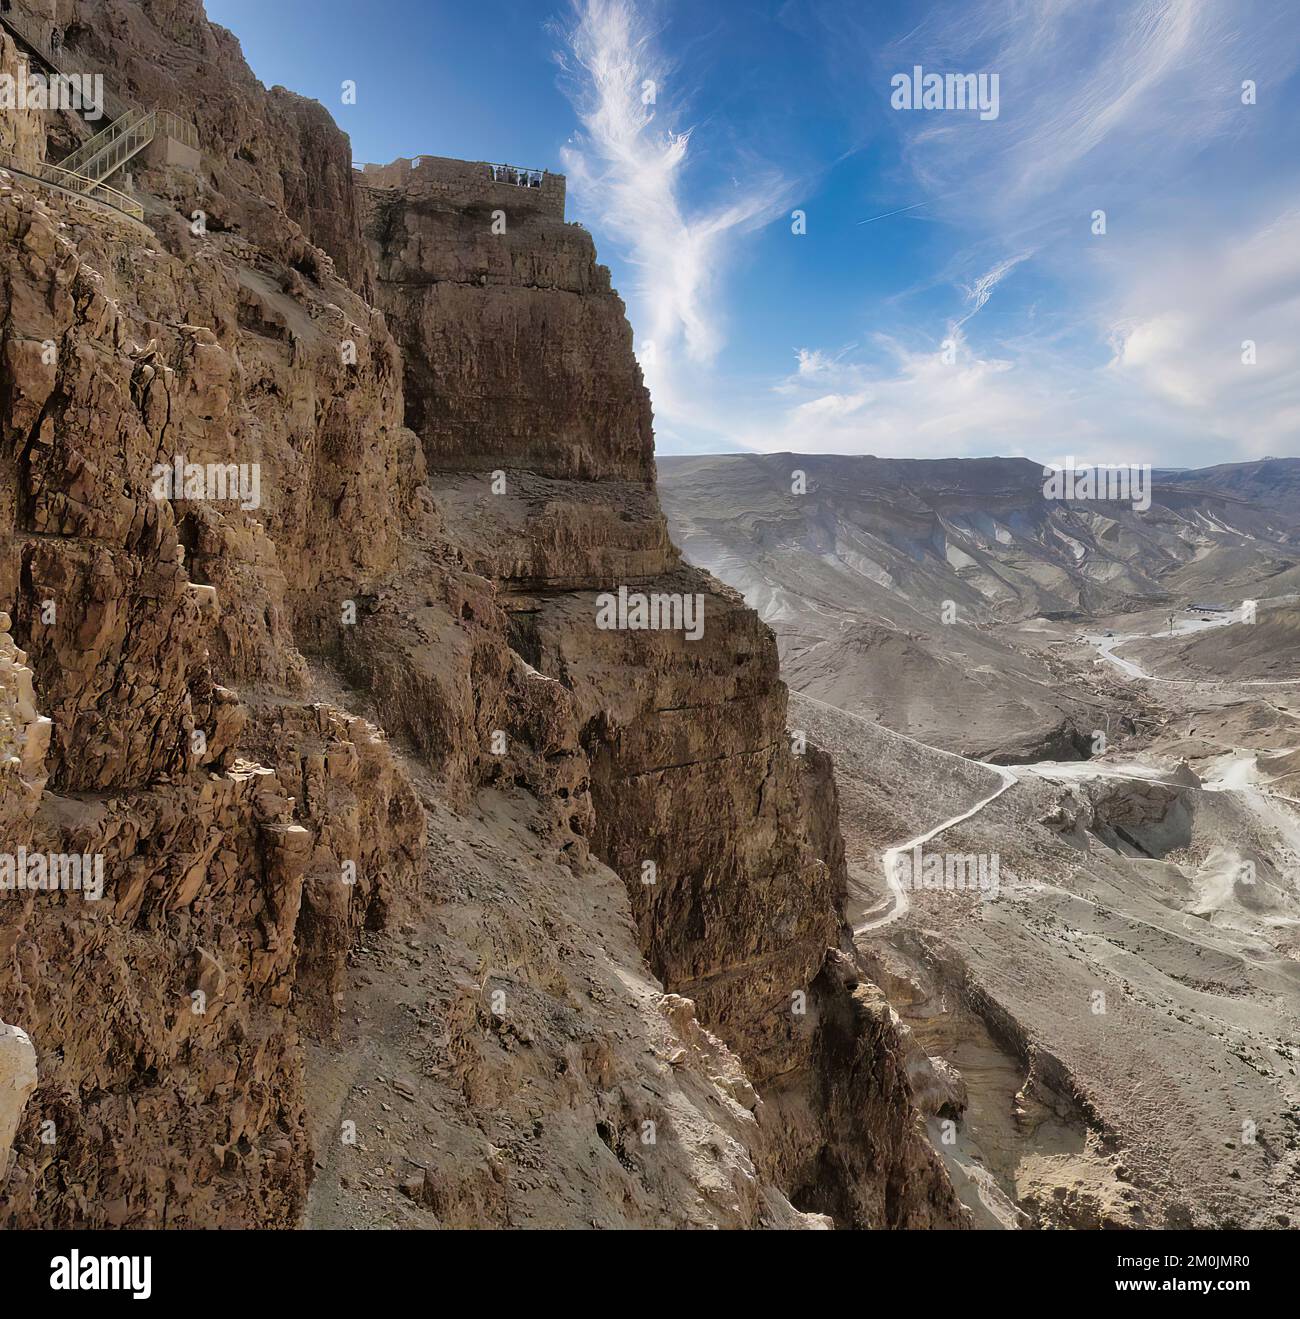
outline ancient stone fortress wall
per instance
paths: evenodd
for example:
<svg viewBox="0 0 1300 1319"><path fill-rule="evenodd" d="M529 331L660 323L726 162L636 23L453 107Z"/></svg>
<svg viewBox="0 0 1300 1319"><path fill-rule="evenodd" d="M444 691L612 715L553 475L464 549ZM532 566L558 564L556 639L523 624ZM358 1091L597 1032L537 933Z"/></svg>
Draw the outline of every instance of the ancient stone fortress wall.
<svg viewBox="0 0 1300 1319"><path fill-rule="evenodd" d="M442 196L457 208L479 203L503 208L518 207L523 199L534 205L539 212L560 220L565 217L566 177L547 171L481 162L472 162L434 156L419 156L414 158L400 158L386 165L366 164L360 172L366 185L372 187L399 188L409 193L418 191ZM536 186L524 186L515 180L529 177L537 180Z"/></svg>

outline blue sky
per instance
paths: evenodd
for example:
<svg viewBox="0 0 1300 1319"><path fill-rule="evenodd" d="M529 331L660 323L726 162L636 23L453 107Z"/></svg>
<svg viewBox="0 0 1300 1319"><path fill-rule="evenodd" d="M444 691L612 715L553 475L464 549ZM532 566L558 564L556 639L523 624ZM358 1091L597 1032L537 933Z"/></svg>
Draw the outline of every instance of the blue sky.
<svg viewBox="0 0 1300 1319"><path fill-rule="evenodd" d="M919 456L1007 455L1190 466L1300 452L1300 25L1293 0L569 0L370 0L361 19L352 0L206 0L210 17L235 31L257 76L321 100L351 137L357 162L432 153L558 169L570 175L569 216L589 226L626 302L654 404L660 453L753 449ZM924 73L998 75L998 110L895 108L894 77L919 65ZM356 80L357 104L341 104L343 80Z"/></svg>

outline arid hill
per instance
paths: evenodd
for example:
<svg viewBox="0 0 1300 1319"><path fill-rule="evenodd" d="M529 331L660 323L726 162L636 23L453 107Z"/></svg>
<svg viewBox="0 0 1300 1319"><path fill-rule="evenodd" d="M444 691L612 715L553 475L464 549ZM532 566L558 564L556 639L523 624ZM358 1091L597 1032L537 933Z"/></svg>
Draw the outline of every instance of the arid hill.
<svg viewBox="0 0 1300 1319"><path fill-rule="evenodd" d="M1248 499L1180 473L1177 487L1157 478L1146 510L1121 502L1045 499L1043 466L1021 459L886 460L869 457L775 454L658 459L660 489L672 536L687 558L736 588L777 634L784 674L791 687L941 746L1004 761L1076 754L1113 694L1053 663L1051 652L1020 644L1011 625L1057 625L1063 632L1091 617L1160 606L1178 608L1223 594L1232 604L1253 593L1279 594L1300 584L1300 504ZM1266 487L1273 476L1266 471L1245 488ZM1274 464L1285 476L1300 460Z"/></svg>
<svg viewBox="0 0 1300 1319"><path fill-rule="evenodd" d="M1295 1054L1300 823L1296 754L1300 657L1293 596L1274 593L1296 578L1299 508L1284 496L1293 462L1161 476L1148 509L1044 500L1041 468L1010 459L931 462L777 455L659 460L665 509L685 553L741 590L777 630L791 693L790 721L835 759L857 948L905 1025L915 1093L961 1198L979 1227L1291 1226L1300 1106Z"/></svg>

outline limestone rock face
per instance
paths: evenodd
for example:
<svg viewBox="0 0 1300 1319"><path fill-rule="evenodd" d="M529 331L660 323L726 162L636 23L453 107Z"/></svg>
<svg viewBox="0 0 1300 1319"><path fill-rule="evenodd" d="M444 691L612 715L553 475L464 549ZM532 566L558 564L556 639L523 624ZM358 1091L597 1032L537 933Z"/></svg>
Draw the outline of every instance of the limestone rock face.
<svg viewBox="0 0 1300 1319"><path fill-rule="evenodd" d="M27 1100L37 1084L36 1055L30 1041L22 1030L0 1022L0 1191L4 1188L9 1169L12 1142Z"/></svg>
<svg viewBox="0 0 1300 1319"><path fill-rule="evenodd" d="M30 169L45 160L45 116L41 111L14 106L5 109L0 115L0 162L7 162L20 169ZM0 68L16 72L21 67L19 47L8 31L0 28Z"/></svg>
<svg viewBox="0 0 1300 1319"><path fill-rule="evenodd" d="M15 13L48 30L57 15L69 68L104 73L106 89L124 103L146 110L167 109L198 127L203 166L197 176L178 171L144 169L136 159L131 168L147 189L176 202L187 223L196 209L204 210L211 228L237 232L267 251L299 263L321 259L315 244L357 288L365 286L364 249L360 242L349 143L320 104L279 87L267 90L248 69L234 35L207 20L201 0L59 0L57 11L53 0L12 0ZM67 123L46 117L48 134L66 149L106 124L85 127L73 115ZM49 155L55 165L61 151Z"/></svg>
<svg viewBox="0 0 1300 1319"><path fill-rule="evenodd" d="M121 218L73 207L14 176L0 179L0 364L0 597L0 811L8 880L19 852L86 863L103 888L8 886L0 895L0 1014L29 1037L38 1054L40 1083L22 1113L0 1219L8 1224L284 1226L301 1217L310 1171L301 1023L327 1036L336 1022L347 952L361 927L385 922L413 890L424 839L424 812L381 731L314 692L304 650L326 625L336 638L344 600L360 600L396 561L404 501L414 499L422 467L413 438L401 428L400 362L380 317L333 275L328 258L317 252L321 285L233 233L196 235L174 215L155 236ZM157 472L181 463L259 473L245 499L157 498ZM292 221L280 213L281 253L304 249ZM117 31L110 14L95 30L100 40ZM134 30L141 7L121 7ZM328 149L347 155L331 126Z"/></svg>
<svg viewBox="0 0 1300 1319"><path fill-rule="evenodd" d="M8 615L0 612L0 829L5 837L16 844L24 841L48 777L44 764L53 725L36 708L32 672L26 665L26 655L15 646L10 631L12 624Z"/></svg>
<svg viewBox="0 0 1300 1319"><path fill-rule="evenodd" d="M514 188L519 200L506 211L466 198L459 206L439 189L425 166L405 188L367 189L369 231L384 290L379 300L406 346L419 342L427 356L406 355L407 420L420 435L431 467L479 471L511 466L542 476L651 482L653 451L650 406L631 347L631 330L606 268L597 264L591 236L579 226L560 223L537 206L528 189Z"/></svg>
<svg viewBox="0 0 1300 1319"><path fill-rule="evenodd" d="M141 168L136 178L149 226L74 205L14 175L0 177L0 817L7 853L35 855L58 883L16 883L0 894L0 1017L29 1038L37 1067L0 1099L15 1128L3 1226L549 1225L694 1226L960 1225L962 1212L916 1124L898 1032L842 950L844 862L828 758L791 754L772 637L735 595L678 561L653 493L651 417L621 306L585 232L522 196L499 235L475 200L356 185L345 140L319 106L257 85L230 35L208 25L197 0L70 0L59 8L70 48L103 65L118 96L194 115L204 152L201 172ZM597 627L598 595L622 585L703 598L702 635ZM377 1075L421 1116L396 1124L373 1096ZM46 135L76 141L84 125L51 120Z"/></svg>
<svg viewBox="0 0 1300 1319"><path fill-rule="evenodd" d="M773 635L734 593L682 562L666 536L652 482L649 403L623 314L583 230L536 206L525 189L514 207L447 195L425 167L402 184L389 166L367 192L367 231L378 276L377 297L406 355L407 420L423 441L433 497L448 533L498 587L516 650L569 691L590 771L594 850L624 880L644 955L669 990L695 1000L703 1022L740 1055L772 1118L768 1171L800 1205L862 1226L957 1224L962 1216L927 1144L913 1129L911 1104L890 1021L873 1022L853 1006L853 974L839 964L845 870L829 761L814 750L802 759L791 753ZM600 596L621 588L700 600L703 632L607 629L598 625ZM883 1176L911 1190L889 1198L862 1188Z"/></svg>

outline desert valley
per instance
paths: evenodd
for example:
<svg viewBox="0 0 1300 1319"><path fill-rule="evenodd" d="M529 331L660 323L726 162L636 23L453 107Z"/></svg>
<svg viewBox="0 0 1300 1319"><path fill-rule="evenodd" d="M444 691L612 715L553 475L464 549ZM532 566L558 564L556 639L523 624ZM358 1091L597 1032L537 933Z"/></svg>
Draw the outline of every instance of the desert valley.
<svg viewBox="0 0 1300 1319"><path fill-rule="evenodd" d="M203 1229L1285 1229L1300 1225L1300 457L1150 469L1140 499L1049 491L1042 455L914 459L824 452L656 453L655 412L627 311L559 172L424 154L364 165L323 105L254 77L237 40L194 0L12 0L0 15L0 72L103 70L106 117L28 103L0 116L0 1225L13 1231Z"/></svg>
<svg viewBox="0 0 1300 1319"><path fill-rule="evenodd" d="M1152 509L1044 500L1042 466L1020 461L897 462L787 455L659 460L660 487L674 537L689 557L735 587L775 630L792 693L789 720L832 754L839 786L856 948L910 1031L930 1128L966 1203L983 1225L1291 1225L1300 1135L1297 1083L1297 880L1300 876L1300 507L1297 459L1157 476ZM913 838L936 857L997 858L997 886L913 880Z"/></svg>

